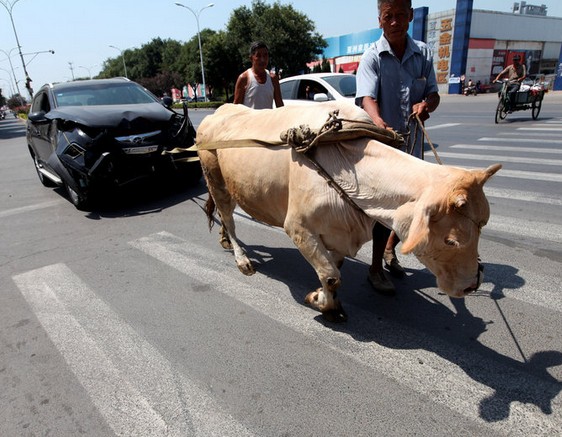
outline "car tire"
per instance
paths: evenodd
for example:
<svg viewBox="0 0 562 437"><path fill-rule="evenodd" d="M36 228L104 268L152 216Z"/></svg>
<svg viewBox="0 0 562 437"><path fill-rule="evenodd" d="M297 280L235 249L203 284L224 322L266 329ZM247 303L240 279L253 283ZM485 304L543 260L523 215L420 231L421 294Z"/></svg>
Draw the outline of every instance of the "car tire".
<svg viewBox="0 0 562 437"><path fill-rule="evenodd" d="M32 156L37 174L40 181L43 186L51 188L51 187L55 187L57 184L49 178L43 174L40 170L41 166L38 160L34 154L32 152Z"/></svg>
<svg viewBox="0 0 562 437"><path fill-rule="evenodd" d="M83 211L87 210L89 206L88 199L81 194L77 192L65 182L64 186L67 193L68 197L71 202L78 210Z"/></svg>

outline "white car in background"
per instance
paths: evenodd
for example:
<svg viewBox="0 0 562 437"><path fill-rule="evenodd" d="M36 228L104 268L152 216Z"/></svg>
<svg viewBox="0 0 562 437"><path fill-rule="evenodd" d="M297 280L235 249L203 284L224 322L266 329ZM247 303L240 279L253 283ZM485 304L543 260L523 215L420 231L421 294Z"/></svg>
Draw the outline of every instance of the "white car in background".
<svg viewBox="0 0 562 437"><path fill-rule="evenodd" d="M356 91L356 76L352 74L342 73L313 73L289 77L280 80L280 85L282 97L285 105L308 105L331 100L339 100L354 103ZM309 93L307 96L307 87L309 87Z"/></svg>

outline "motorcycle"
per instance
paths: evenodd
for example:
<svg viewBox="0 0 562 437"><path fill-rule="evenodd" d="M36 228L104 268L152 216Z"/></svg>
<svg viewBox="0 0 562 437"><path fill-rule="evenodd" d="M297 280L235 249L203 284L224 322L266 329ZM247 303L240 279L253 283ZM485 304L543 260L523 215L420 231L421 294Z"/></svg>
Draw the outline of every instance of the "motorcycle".
<svg viewBox="0 0 562 437"><path fill-rule="evenodd" d="M464 91L464 95L467 96L472 95L476 96L478 94L477 90L476 85L469 81L468 85L465 87Z"/></svg>

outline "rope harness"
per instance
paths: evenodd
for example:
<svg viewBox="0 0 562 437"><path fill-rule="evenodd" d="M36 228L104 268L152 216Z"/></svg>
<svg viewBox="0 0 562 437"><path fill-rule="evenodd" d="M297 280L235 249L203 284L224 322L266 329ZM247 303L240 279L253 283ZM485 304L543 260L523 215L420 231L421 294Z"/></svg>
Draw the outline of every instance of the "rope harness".
<svg viewBox="0 0 562 437"><path fill-rule="evenodd" d="M378 127L371 122L339 118L339 110L331 111L326 121L320 129L311 129L307 124L281 132L279 141L266 141L255 139L242 139L222 141L215 141L197 145L197 150L211 150L240 147L256 147L289 146L306 158L310 164L332 189L336 191L340 197L356 210L365 213L311 155L311 151L319 145L363 138L371 138L395 148L404 149L412 154L421 127L422 134L428 141L439 163L441 162L417 114L411 114L410 120L414 119L418 122L414 127L414 135L407 133L408 141L402 135L395 131Z"/></svg>

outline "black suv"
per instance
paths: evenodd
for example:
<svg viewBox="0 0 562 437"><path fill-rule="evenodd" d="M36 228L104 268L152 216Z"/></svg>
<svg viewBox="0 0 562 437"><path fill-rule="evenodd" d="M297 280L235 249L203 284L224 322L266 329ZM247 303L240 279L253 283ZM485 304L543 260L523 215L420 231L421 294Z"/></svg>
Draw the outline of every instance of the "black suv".
<svg viewBox="0 0 562 437"><path fill-rule="evenodd" d="M195 185L203 175L194 146L195 130L188 116L186 105L182 114L171 109L171 99L166 98L162 101L140 85L125 78L114 78L68 82L43 86L33 98L27 125L27 143L41 183L46 186L64 186L72 203L79 209L88 209L92 196L116 186L122 186L160 171L166 174L175 171L184 183Z"/></svg>

